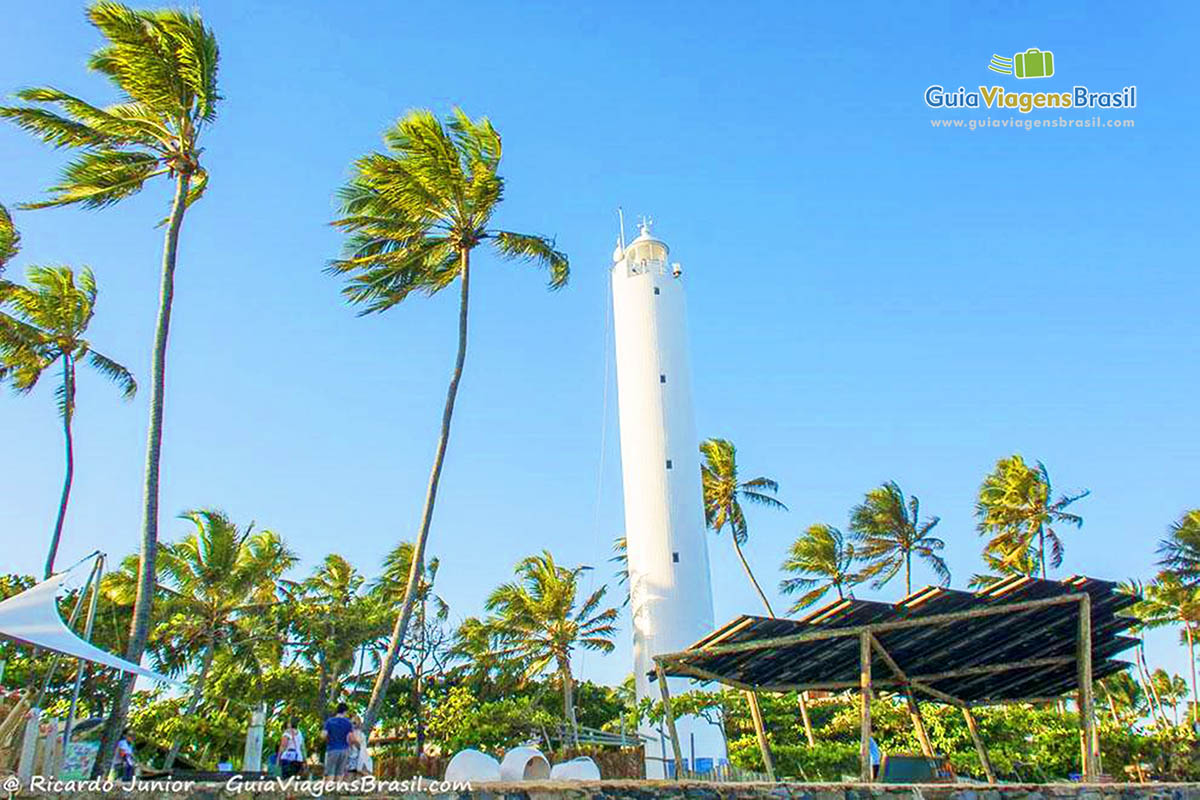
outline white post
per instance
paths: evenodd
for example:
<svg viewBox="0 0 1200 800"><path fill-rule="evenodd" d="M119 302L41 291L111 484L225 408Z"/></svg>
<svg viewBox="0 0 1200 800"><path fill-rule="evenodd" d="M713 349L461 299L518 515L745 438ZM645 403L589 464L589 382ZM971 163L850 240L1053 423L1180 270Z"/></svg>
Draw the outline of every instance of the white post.
<svg viewBox="0 0 1200 800"><path fill-rule="evenodd" d="M45 730L40 768L40 774L49 777L57 776L58 772L57 760L61 750L59 720L51 718L47 723Z"/></svg>
<svg viewBox="0 0 1200 800"><path fill-rule="evenodd" d="M40 728L40 721L41 713L40 709L34 708L29 711L29 717L26 722L22 743L18 767L18 777L23 785L27 785L34 772Z"/></svg>
<svg viewBox="0 0 1200 800"><path fill-rule="evenodd" d="M250 724L247 733L243 758L242 769L247 772L259 772L262 768L262 761L265 718L265 709L261 706L252 712Z"/></svg>

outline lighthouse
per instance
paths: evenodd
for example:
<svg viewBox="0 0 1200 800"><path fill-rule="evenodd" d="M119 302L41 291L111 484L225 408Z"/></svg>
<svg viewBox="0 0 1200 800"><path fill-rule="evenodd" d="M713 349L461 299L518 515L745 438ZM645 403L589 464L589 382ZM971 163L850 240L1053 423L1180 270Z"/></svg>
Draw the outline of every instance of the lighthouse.
<svg viewBox="0 0 1200 800"><path fill-rule="evenodd" d="M692 404L682 269L669 261L667 244L651 235L649 222L641 223L639 235L625 246L623 234L614 253L611 271L626 539L633 628L634 674L638 699L661 697L658 687L649 681L655 655L682 650L713 630L713 607L697 437ZM707 758L714 766L726 757L721 730L698 717L681 717L676 721L684 756L693 770ZM647 747L647 778L663 777L666 769L664 757L670 750L657 727L645 723L641 733L652 738ZM672 678L669 686L674 695L692 688L689 680Z"/></svg>

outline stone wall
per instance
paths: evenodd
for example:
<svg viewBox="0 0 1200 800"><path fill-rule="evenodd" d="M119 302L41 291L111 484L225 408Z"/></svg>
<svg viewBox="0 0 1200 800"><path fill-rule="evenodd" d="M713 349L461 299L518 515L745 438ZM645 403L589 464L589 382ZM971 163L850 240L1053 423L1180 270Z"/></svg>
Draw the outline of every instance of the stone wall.
<svg viewBox="0 0 1200 800"><path fill-rule="evenodd" d="M116 797L149 800L264 800L313 797L400 798L404 800L1200 800L1200 784L1055 784L1029 785L1007 784L996 787L936 784L865 786L849 784L663 782L641 781L601 781L581 783L545 782L476 785L470 791L446 789L440 786L418 791L400 784L356 787L353 791L276 786L243 786L234 788L221 784L198 784L186 791L167 785L144 784L132 792L119 785L107 789L75 786L54 791L18 792L15 797L93 800Z"/></svg>

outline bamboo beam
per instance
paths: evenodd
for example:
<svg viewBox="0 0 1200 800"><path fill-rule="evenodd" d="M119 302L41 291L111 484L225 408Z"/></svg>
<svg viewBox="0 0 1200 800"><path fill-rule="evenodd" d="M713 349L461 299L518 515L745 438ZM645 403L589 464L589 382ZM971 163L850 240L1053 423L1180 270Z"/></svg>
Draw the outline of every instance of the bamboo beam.
<svg viewBox="0 0 1200 800"><path fill-rule="evenodd" d="M687 676L700 680L709 681L714 681L740 689L744 691L751 691L756 688L744 682L722 676L691 664L675 664L670 666L673 671L686 673Z"/></svg>
<svg viewBox="0 0 1200 800"><path fill-rule="evenodd" d="M671 699L666 676L661 664L655 659L655 669L660 689L665 717L671 741L675 764L675 780L683 780L683 761L682 752L671 704Z"/></svg>
<svg viewBox="0 0 1200 800"><path fill-rule="evenodd" d="M874 781L870 746L872 735L871 705L872 681L871 669L873 636L869 630L865 630L860 633L860 684L861 706L860 757L860 780L866 784Z"/></svg>
<svg viewBox="0 0 1200 800"><path fill-rule="evenodd" d="M766 735L765 726L757 693L753 691L746 691L745 693L755 730L758 743L768 777L773 783L776 779L773 758Z"/></svg>
<svg viewBox="0 0 1200 800"><path fill-rule="evenodd" d="M704 647L696 650L688 650L655 656L667 664L714 655L749 652L794 644L860 636L863 632L882 632L929 626L969 619L977 619L1078 602L1085 594L1074 593L1055 597L1011 603L1005 603L974 609L885 622L814 631L773 638Z"/></svg>
<svg viewBox="0 0 1200 800"><path fill-rule="evenodd" d="M985 746L979 733L974 715L969 706L963 705L962 711L983 770L989 784L995 784L997 780Z"/></svg>
<svg viewBox="0 0 1200 800"><path fill-rule="evenodd" d="M985 676L1007 671L1054 666L1059 666L1071 663L1075 660L1073 656L1055 656L992 664L986 664L970 667L964 667L945 671L938 673L922 674L912 676L912 680L930 682L952 678L975 676Z"/></svg>
<svg viewBox="0 0 1200 800"><path fill-rule="evenodd" d="M905 672L881 644L876 636L872 633L866 633L872 649L882 658L893 673L901 682L906 684L909 682L909 678Z"/></svg>
<svg viewBox="0 0 1200 800"><path fill-rule="evenodd" d="M1061 702L1062 696L1056 696L1052 697L1029 697L980 700L966 704L973 708L1003 705L1026 704L1045 704Z"/></svg>
<svg viewBox="0 0 1200 800"><path fill-rule="evenodd" d="M1077 675L1079 694L1078 701L1082 732L1084 737L1083 780L1087 782L1096 782L1100 775L1098 744L1095 726L1095 713L1093 691L1091 605L1091 597L1085 594L1079 605L1079 621L1077 641Z"/></svg>
<svg viewBox="0 0 1200 800"><path fill-rule="evenodd" d="M932 758L934 754L919 706L910 688L905 694L907 708L922 754L928 758Z"/></svg>
<svg viewBox="0 0 1200 800"><path fill-rule="evenodd" d="M940 700L948 704L961 707L967 704L960 699L920 682L913 680L911 684L913 688L923 693Z"/></svg>
<svg viewBox="0 0 1200 800"><path fill-rule="evenodd" d="M808 708L808 703L809 699L807 691L799 693L799 707L803 726L808 746L811 748L816 746L815 738L812 729Z"/></svg>

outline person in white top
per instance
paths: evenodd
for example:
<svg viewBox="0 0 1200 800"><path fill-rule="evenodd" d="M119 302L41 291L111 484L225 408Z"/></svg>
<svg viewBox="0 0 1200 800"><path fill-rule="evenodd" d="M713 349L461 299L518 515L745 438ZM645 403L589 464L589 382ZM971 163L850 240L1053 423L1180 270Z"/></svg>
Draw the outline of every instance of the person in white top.
<svg viewBox="0 0 1200 800"><path fill-rule="evenodd" d="M281 736L278 753L281 777L287 778L297 775L301 772L306 756L303 733L297 728L295 718L290 718Z"/></svg>
<svg viewBox="0 0 1200 800"><path fill-rule="evenodd" d="M349 766L348 773L361 776L371 775L373 771L373 765L368 746L367 735L362 726L361 720L357 715L351 718L353 728L348 738L350 749Z"/></svg>

